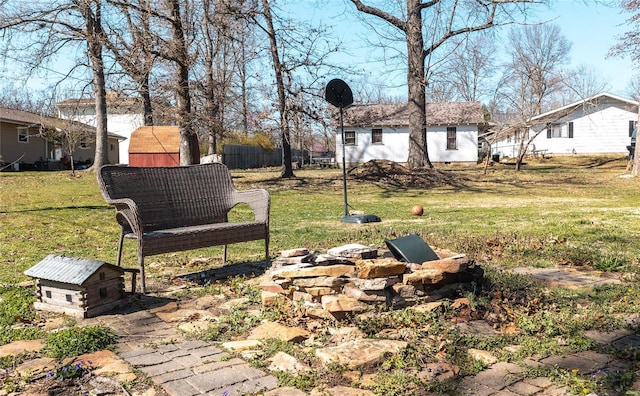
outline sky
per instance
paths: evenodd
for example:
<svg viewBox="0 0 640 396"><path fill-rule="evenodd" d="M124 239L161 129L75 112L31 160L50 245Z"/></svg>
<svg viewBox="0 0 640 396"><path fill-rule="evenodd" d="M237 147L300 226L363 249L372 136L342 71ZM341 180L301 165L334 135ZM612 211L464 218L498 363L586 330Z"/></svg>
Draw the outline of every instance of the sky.
<svg viewBox="0 0 640 396"><path fill-rule="evenodd" d="M572 43L571 58L571 67L582 65L593 67L609 85L608 92L622 96L628 97L628 83L637 72L629 59L607 57L608 50L617 43L616 37L622 35L627 29L625 22L627 15L622 14L619 8L605 6L593 0L552 0L551 7L542 9L537 15L531 16L528 22L551 21L559 26L567 39ZM350 55L338 54L339 61L363 69L375 79L385 79L392 82L395 92L390 92L391 96L406 96L406 72L373 61L375 51L363 47L363 36L374 36L368 27L362 26L354 6L347 0L287 0L283 7L297 16L333 26L334 33L341 37L350 49ZM47 85L46 80L56 81L65 70L53 73L43 79L32 78L29 85L37 89ZM2 79L11 75L11 69L24 67L10 60L6 63L0 63L0 88L2 84ZM383 0L366 0L374 4L380 4ZM349 75L337 76L349 82ZM49 65L54 70L57 65Z"/></svg>
<svg viewBox="0 0 640 396"><path fill-rule="evenodd" d="M628 83L639 70L633 70L632 62L628 59L607 57L607 53L617 42L616 38L628 30L625 22L628 16L622 13L620 8L599 4L603 1L585 0L552 0L549 7L538 7L539 11L534 15L529 16L527 22L533 23L547 21L557 24L566 38L572 43L569 67L574 68L581 65L587 66L596 70L604 82L610 83L607 92L628 97ZM309 4L312 0L290 0L293 13L312 15L314 19L322 19L324 23L333 24L345 39L355 41L361 40L360 36L373 34L360 24L354 13L355 7L348 0L314 0L322 5L320 11L309 12ZM362 66L369 65L372 76L377 77L405 79L405 71L391 72L381 65L370 62L372 51L360 49L354 51L360 56L349 60ZM384 3L380 0L367 0L366 3L374 5ZM397 89L406 97L406 87Z"/></svg>
<svg viewBox="0 0 640 396"><path fill-rule="evenodd" d="M608 81L611 85L610 93L626 96L627 86L629 82L638 71L633 69L632 62L628 59L607 57L608 50L619 42L615 39L629 29L624 25L628 15L621 13L620 8L607 7L590 0L581 1L567 0L559 0L553 8L544 14L554 21L561 29L566 38L572 43L571 58L571 63L574 67L581 64L591 65L599 71L604 81Z"/></svg>

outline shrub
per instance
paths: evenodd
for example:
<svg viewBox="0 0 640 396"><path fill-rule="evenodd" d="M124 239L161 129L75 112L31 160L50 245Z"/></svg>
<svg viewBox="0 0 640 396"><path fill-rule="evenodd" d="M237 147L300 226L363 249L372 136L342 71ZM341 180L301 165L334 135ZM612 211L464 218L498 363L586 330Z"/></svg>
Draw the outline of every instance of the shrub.
<svg viewBox="0 0 640 396"><path fill-rule="evenodd" d="M115 343L117 337L113 331L107 327L103 326L89 326L87 327L77 327L61 330L51 334L45 340L46 347L45 348L47 354L52 357L59 358L71 357L104 349Z"/></svg>
<svg viewBox="0 0 640 396"><path fill-rule="evenodd" d="M10 326L16 323L31 321L36 317L36 313L33 304L35 301L35 296L33 290L17 286L4 286L0 288L0 325L6 326Z"/></svg>

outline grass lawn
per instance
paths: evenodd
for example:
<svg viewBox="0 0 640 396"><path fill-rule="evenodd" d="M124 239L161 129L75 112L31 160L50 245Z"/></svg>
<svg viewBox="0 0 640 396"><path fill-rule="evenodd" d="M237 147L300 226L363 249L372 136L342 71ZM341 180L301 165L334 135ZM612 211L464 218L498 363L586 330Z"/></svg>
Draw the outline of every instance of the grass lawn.
<svg viewBox="0 0 640 396"><path fill-rule="evenodd" d="M379 215L383 222L360 225L340 223L344 210L340 170L297 170L295 179L280 180L279 169L232 172L238 189L261 187L268 189L272 198L271 225L271 255L275 256L279 250L297 247L325 249L341 244L357 242L384 248L384 240L414 232L420 234L430 245L471 255L479 262L509 267L520 266L547 267L557 265L586 266L605 271L635 271L640 254L640 203L638 196L640 181L634 178L623 178L627 161L623 158L573 156L554 158L530 163L519 173L508 165L492 165L485 176L482 166L439 166L457 182L417 189L382 181L348 180L349 203L354 209ZM66 172L0 173L0 284L26 279L21 273L50 253L115 262L119 228L114 219L114 210L103 202L94 174L84 172L74 179ZM168 269L163 275L149 271L150 277L179 273L195 257L207 258L199 261L210 267L221 264L221 247L152 257L148 262L159 261ZM262 254L262 243L231 245L229 257L232 262L259 260ZM125 244L125 265L134 267L136 262L134 243ZM420 217L410 215L413 204L423 204L426 213ZM247 208L239 208L235 216L242 217L248 214Z"/></svg>
<svg viewBox="0 0 640 396"><path fill-rule="evenodd" d="M279 169L232 171L237 189L266 188L272 196L270 256L275 257L280 250L303 247L319 251L347 243L360 243L384 249L384 240L418 232L433 248L446 249L472 256L485 270L485 283L478 295L468 295L472 309L469 317L488 319L500 328L511 328L515 331L493 338L460 335L450 329L457 313L448 306L439 314L397 311L353 320L353 324L372 338L386 329L413 329L412 348L377 367L378 381L373 389L378 394L403 394L409 385L442 392L452 389L450 384L421 384L414 374L427 363L443 356L461 368L460 376L474 374L484 368L465 354L466 348L486 349L505 361L518 361L534 355L551 355L598 348L583 336L583 331L593 329L604 330L624 327L623 318L640 312L640 290L636 287L640 252L640 179L627 177L626 158L573 156L530 161L521 172L515 172L512 165L495 164L484 174L482 165L438 166L437 171L424 171L422 183L409 183L379 175L366 178L350 178L348 184L349 202L354 209L382 217L382 222L363 225L340 223L344 214L341 169L297 169L296 178L279 180ZM9 293L21 294L8 285L27 279L22 273L50 253L115 262L119 229L114 218L114 209L103 202L94 173L84 172L73 178L66 172L0 172L0 285L0 312L8 312L6 320L0 314L0 345L16 338L35 338L43 335L7 331L26 308L10 303ZM580 291L546 287L500 270L524 266L543 267L560 266L624 277L632 283ZM162 289L173 275L221 266L222 247L148 257L146 261L152 288ZM542 374L570 387L578 393L584 389L625 391L637 377L638 365L624 372L601 378L582 378L579 374L550 370ZM247 332L239 323L254 325L260 318L248 322L246 312L227 318L203 337L209 340L224 340L230 331ZM229 258L232 263L262 261L263 247L261 242L230 245ZM280 383L311 387L328 374L321 371L315 378L280 378ZM124 265L135 267L136 257L134 243L125 244ZM298 320L293 312L264 312L265 317ZM280 349L296 355L296 345L272 345L269 355ZM231 287L256 297L259 293L232 280ZM247 207L238 207L231 219L240 219L250 215ZM410 208L419 203L426 209L423 217L412 216ZM637 362L637 350L619 352L621 358ZM506 345L519 345L518 352L505 352ZM221 286L213 285L197 293L219 290Z"/></svg>

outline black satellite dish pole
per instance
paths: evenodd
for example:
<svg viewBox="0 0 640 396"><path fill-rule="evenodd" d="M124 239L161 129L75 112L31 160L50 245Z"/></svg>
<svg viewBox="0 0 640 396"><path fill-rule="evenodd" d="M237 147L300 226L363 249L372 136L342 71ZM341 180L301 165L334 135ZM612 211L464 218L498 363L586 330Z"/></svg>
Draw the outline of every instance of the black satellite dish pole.
<svg viewBox="0 0 640 396"><path fill-rule="evenodd" d="M353 104L353 95L349 86L343 81L339 79L332 79L327 85L325 91L325 99L331 104L339 108L339 115L342 143L342 159L343 181L344 211L344 217L341 222L358 223L379 222L380 218L375 215L363 215L351 216L349 212L349 206L347 196L346 166L345 145L345 139L343 121L343 109Z"/></svg>

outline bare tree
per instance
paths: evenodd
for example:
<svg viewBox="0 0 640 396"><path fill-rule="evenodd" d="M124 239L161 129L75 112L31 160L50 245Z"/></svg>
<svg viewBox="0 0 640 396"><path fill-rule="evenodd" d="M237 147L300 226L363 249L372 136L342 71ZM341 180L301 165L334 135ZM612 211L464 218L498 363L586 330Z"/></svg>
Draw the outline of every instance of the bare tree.
<svg viewBox="0 0 640 396"><path fill-rule="evenodd" d="M625 92L629 97L633 98L633 100L640 101L640 74L637 74L629 80L626 87Z"/></svg>
<svg viewBox="0 0 640 396"><path fill-rule="evenodd" d="M41 129L41 136L51 141L59 143L64 155L68 158L71 173L75 176L76 165L75 156L76 151L84 145L94 142L94 135L87 132L87 126L78 122L68 119L61 122L57 128Z"/></svg>
<svg viewBox="0 0 640 396"><path fill-rule="evenodd" d="M460 43L452 55L446 58L446 67L443 67L445 76L445 80L452 88L457 99L464 101L480 101L487 96L488 87L488 83L495 73L496 63L495 53L497 52L496 43L495 39L487 35L477 33Z"/></svg>
<svg viewBox="0 0 640 396"><path fill-rule="evenodd" d="M233 82L236 77L236 63L240 57L238 53L242 50L242 38L247 27L246 21L237 13L244 8L241 1L223 1L203 0L200 18L202 22L199 26L198 53L196 73L200 76L194 79L195 86L201 93L200 98L196 99L196 106L199 102L204 110L198 113L198 120L202 125L208 140L208 155L216 154L218 139L223 137L225 132L224 118L227 107L227 102L236 96L232 91ZM239 34L240 40L234 39Z"/></svg>
<svg viewBox="0 0 640 396"><path fill-rule="evenodd" d="M609 85L601 78L601 73L592 66L580 65L573 70L568 71L561 80L562 88L561 88L564 101L559 105L565 105L580 99L584 100L606 91Z"/></svg>
<svg viewBox="0 0 640 396"><path fill-rule="evenodd" d="M333 45L326 38L326 29L322 27L314 28L302 22L279 17L274 11L273 6L274 2L269 0L260 0L261 7L260 12L256 14L254 20L258 27L267 35L272 66L276 82L277 96L275 100L278 117L278 126L280 133L280 141L283 153L283 165L281 177L285 178L294 177L292 161L291 138L291 129L296 113L303 113L311 117L317 112L305 105L313 101L313 97L319 97L318 89L312 89L324 76L318 75L327 65L326 57L338 47Z"/></svg>
<svg viewBox="0 0 640 396"><path fill-rule="evenodd" d="M16 45L23 44L22 48L5 48L6 51L14 50L26 54L34 54L31 63L37 67L56 55L60 49L78 44L84 46L83 53L86 57L92 74L92 85L95 99L96 117L96 145L94 161L92 168L95 169L109 162L108 157L106 90L105 66L103 56L103 48L104 34L102 22L102 0L52 0L33 2L25 2L17 1L6 1L0 9L0 31L4 32L6 38Z"/></svg>
<svg viewBox="0 0 640 396"><path fill-rule="evenodd" d="M630 15L629 16L626 21L628 24L630 29L620 37L618 37L618 44L612 47L609 54L613 56L627 56L634 61L640 61L640 2L637 0L618 0L622 11Z"/></svg>
<svg viewBox="0 0 640 396"><path fill-rule="evenodd" d="M426 133L426 96L425 91L427 84L426 63L432 53L453 37L464 35L493 27L502 23L509 23L526 8L525 4L537 2L533 0L432 0L427 1L415 0L406 0L405 7L398 15L380 8L368 5L360 0L350 0L358 10L383 20L398 30L402 35L407 47L407 69L409 120L409 151L407 163L410 168L433 167L428 155ZM496 21L496 17L504 17L504 22Z"/></svg>
<svg viewBox="0 0 640 396"><path fill-rule="evenodd" d="M111 5L115 6L122 18L114 19L105 24L105 45L113 55L116 61L135 84L135 90L142 99L144 116L144 125L149 126L154 125L150 83L151 75L156 56L152 53L153 45L153 35L150 14L150 0L131 0L125 3L113 0L107 0Z"/></svg>
<svg viewBox="0 0 640 396"><path fill-rule="evenodd" d="M142 2L138 3L122 2L118 5L132 7L138 12L147 14L151 18L153 27L152 46L151 53L157 58L164 60L173 70L173 77L170 82L170 88L173 93L176 104L175 121L178 125L180 134L180 165L191 165L197 159L198 149L198 138L193 127L193 118L191 100L190 76L193 59L193 55L189 49L189 43L193 40L194 30L192 26L194 9L192 1L166 0L161 2Z"/></svg>
<svg viewBox="0 0 640 396"><path fill-rule="evenodd" d="M277 33L274 26L269 0L261 0L263 14L265 21L265 31L268 37L272 63L275 75L277 92L278 92L278 109L280 117L281 140L283 153L283 168L280 177L287 178L294 176L292 164L292 158L290 136L290 128L288 114L286 109L285 76L285 69L279 53L279 47L277 39Z"/></svg>
<svg viewBox="0 0 640 396"><path fill-rule="evenodd" d="M562 88L562 82L561 66L567 63L571 45L561 33L558 25L546 24L544 25L531 25L512 30L509 39L510 46L508 51L510 58L505 75L499 85L503 88L499 91L501 99L510 110L507 126L513 131L518 147L516 170L520 170L522 162L533 139L545 129L541 128L533 133L530 123L531 118L542 113L547 99Z"/></svg>
<svg viewBox="0 0 640 396"><path fill-rule="evenodd" d="M627 21L630 29L620 37L618 39L618 43L610 50L610 54L616 56L627 56L634 61L636 65L640 57L640 1L636 0L620 0L620 5L623 10L630 15ZM631 174L637 177L640 173L640 144L636 143L633 162ZM640 126L640 106L638 106L638 126ZM640 97L640 91L633 96Z"/></svg>

